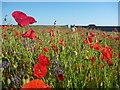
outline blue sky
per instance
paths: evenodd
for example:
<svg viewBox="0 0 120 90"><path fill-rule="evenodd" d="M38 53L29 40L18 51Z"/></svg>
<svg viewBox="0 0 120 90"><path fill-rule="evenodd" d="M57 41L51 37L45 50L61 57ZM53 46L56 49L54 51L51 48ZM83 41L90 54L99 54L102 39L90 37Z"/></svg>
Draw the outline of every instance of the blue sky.
<svg viewBox="0 0 120 90"><path fill-rule="evenodd" d="M12 12L17 11L21 11L25 13L29 16L31 16L35 18L37 22L38 23L32 24L35 25L53 25L54 20L58 21L57 22L57 25L73 25L71 24L80 25L86 25L90 24L103 25L110 25L108 26L114 25L118 25L118 2L2 2L2 19L7 13L8 22L13 24L17 24L12 16L11 17Z"/></svg>

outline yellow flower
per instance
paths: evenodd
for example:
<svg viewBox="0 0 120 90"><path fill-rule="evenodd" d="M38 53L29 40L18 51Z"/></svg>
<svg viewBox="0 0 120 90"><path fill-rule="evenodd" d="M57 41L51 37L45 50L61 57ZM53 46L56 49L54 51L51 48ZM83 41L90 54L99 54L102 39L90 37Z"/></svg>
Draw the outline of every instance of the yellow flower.
<svg viewBox="0 0 120 90"><path fill-rule="evenodd" d="M8 57L4 56L5 59L8 59L6 58Z"/></svg>
<svg viewBox="0 0 120 90"><path fill-rule="evenodd" d="M30 49L26 48L27 51Z"/></svg>
<svg viewBox="0 0 120 90"><path fill-rule="evenodd" d="M3 53L2 56L3 57L4 57Z"/></svg>
<svg viewBox="0 0 120 90"><path fill-rule="evenodd" d="M39 50L39 52L42 52L42 50Z"/></svg>
<svg viewBox="0 0 120 90"><path fill-rule="evenodd" d="M86 58L87 59L89 59L87 55Z"/></svg>
<svg viewBox="0 0 120 90"><path fill-rule="evenodd" d="M87 53L90 51L86 50Z"/></svg>

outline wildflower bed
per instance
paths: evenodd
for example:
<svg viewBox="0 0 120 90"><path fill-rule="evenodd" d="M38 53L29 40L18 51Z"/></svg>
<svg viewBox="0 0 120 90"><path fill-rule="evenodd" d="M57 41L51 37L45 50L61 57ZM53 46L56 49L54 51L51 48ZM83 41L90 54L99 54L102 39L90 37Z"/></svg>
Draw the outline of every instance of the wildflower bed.
<svg viewBox="0 0 120 90"><path fill-rule="evenodd" d="M120 59L119 47L120 43L119 42L119 38L117 38L119 34L118 32L106 32L81 28L76 31L73 32L68 29L60 29L60 27L42 29L39 27L18 27L9 26L8 29L1 29L3 30L2 35L2 69L1 67L3 74L2 76L3 88L13 87L15 88L20 87L34 79L38 79L39 78L34 75L34 65L39 64L38 61L38 57L40 54L45 56L50 62L49 66L47 66L47 72L45 76L42 80L53 88L59 87L60 88L66 88L64 87L73 88L71 87L78 88L82 88L87 87L96 88L94 87L101 88L118 88L120 84L119 83L119 72L120 74L119 65L119 57ZM34 30L34 32L37 38L31 39L26 37L22 37L23 33L24 33L29 30L30 29ZM92 42L90 44L90 37L88 40L88 34L92 36L93 33L95 36L91 38ZM57 77L60 73L62 77L62 80L58 79ZM47 61L42 61L45 62Z"/></svg>
<svg viewBox="0 0 120 90"><path fill-rule="evenodd" d="M21 25L20 26L1 26L2 30L1 37L2 35L2 50L0 51L2 56L2 65L1 69L2 73L2 88L7 88L5 89L14 88L120 88L120 66L119 68L120 63L119 58L120 60L120 52L119 54L120 46L120 41L119 43L120 37L120 33L117 31L108 32L97 30L91 29L79 28L75 31L71 31L71 29L64 27L47 27L33 26L19 27L21 26L25 26L25 24L23 25L22 22L17 22Z"/></svg>

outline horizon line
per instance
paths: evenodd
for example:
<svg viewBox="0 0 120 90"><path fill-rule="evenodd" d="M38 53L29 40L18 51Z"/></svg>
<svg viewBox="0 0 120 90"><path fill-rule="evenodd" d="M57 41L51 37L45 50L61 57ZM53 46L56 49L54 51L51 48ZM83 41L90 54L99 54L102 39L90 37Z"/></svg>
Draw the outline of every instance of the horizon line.
<svg viewBox="0 0 120 90"><path fill-rule="evenodd" d="M39 24L37 25L28 25L31 26L72 26L72 25L79 26L120 26L120 25L100 25L92 24L84 25L80 25L70 24L70 25L66 24L59 25L49 24L43 25L45 24ZM20 25L15 25L11 24L11 25L0 25L1 26L9 26L13 25L14 26L18 26Z"/></svg>

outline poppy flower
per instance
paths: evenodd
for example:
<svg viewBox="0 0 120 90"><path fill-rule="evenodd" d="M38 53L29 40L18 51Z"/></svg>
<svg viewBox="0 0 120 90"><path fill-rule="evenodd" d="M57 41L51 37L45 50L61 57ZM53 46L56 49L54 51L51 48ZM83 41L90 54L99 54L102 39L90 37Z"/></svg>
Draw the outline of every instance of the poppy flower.
<svg viewBox="0 0 120 90"><path fill-rule="evenodd" d="M1 38L7 39L9 38L4 36Z"/></svg>
<svg viewBox="0 0 120 90"><path fill-rule="evenodd" d="M46 76L47 70L46 66L44 66L40 64L36 64L34 67L34 76L36 76L40 78L44 78L42 77Z"/></svg>
<svg viewBox="0 0 120 90"><path fill-rule="evenodd" d="M53 31L51 36L53 36L54 38L55 34Z"/></svg>
<svg viewBox="0 0 120 90"><path fill-rule="evenodd" d="M90 32L91 37L95 37L95 35L94 34Z"/></svg>
<svg viewBox="0 0 120 90"><path fill-rule="evenodd" d="M93 42L92 37L93 36L89 35L87 36L90 43L92 43Z"/></svg>
<svg viewBox="0 0 120 90"><path fill-rule="evenodd" d="M116 55L118 59L119 58L120 60L120 53L116 54L115 57Z"/></svg>
<svg viewBox="0 0 120 90"><path fill-rule="evenodd" d="M55 45L50 46L55 49L58 47Z"/></svg>
<svg viewBox="0 0 120 90"><path fill-rule="evenodd" d="M88 41L87 40L83 40L84 43L88 43Z"/></svg>
<svg viewBox="0 0 120 90"><path fill-rule="evenodd" d="M104 55L100 55L100 59L103 61L107 61L107 59Z"/></svg>
<svg viewBox="0 0 120 90"><path fill-rule="evenodd" d="M82 35L79 36L84 37L85 35L80 34Z"/></svg>
<svg viewBox="0 0 120 90"><path fill-rule="evenodd" d="M93 47L92 43L89 43L89 45L92 49Z"/></svg>
<svg viewBox="0 0 120 90"><path fill-rule="evenodd" d="M101 50L101 46L97 43L94 43L94 44L93 48L99 51Z"/></svg>
<svg viewBox="0 0 120 90"><path fill-rule="evenodd" d="M84 64L83 66L82 64L82 68L85 68Z"/></svg>
<svg viewBox="0 0 120 90"><path fill-rule="evenodd" d="M106 46L105 48L109 50L112 50L113 48Z"/></svg>
<svg viewBox="0 0 120 90"><path fill-rule="evenodd" d="M95 61L94 57L91 58L92 63L94 63L96 60Z"/></svg>
<svg viewBox="0 0 120 90"><path fill-rule="evenodd" d="M50 46L54 49L54 52L58 53L59 51L56 45L54 45Z"/></svg>
<svg viewBox="0 0 120 90"><path fill-rule="evenodd" d="M106 47L100 52L108 59L112 59L112 53L110 52L110 48Z"/></svg>
<svg viewBox="0 0 120 90"><path fill-rule="evenodd" d="M31 29L28 30L28 31L20 35L23 37L27 37L31 39L34 39L36 36L33 30Z"/></svg>
<svg viewBox="0 0 120 90"><path fill-rule="evenodd" d="M120 40L120 35L119 37L115 37L115 40Z"/></svg>
<svg viewBox="0 0 120 90"><path fill-rule="evenodd" d="M38 79L35 79L26 84L22 86L21 90L23 89L24 90L24 88L35 88L33 89L38 88L51 88L49 85L45 84L42 80Z"/></svg>
<svg viewBox="0 0 120 90"><path fill-rule="evenodd" d="M38 62L43 65L46 66L50 66L50 62L48 58L42 54L39 54L38 58Z"/></svg>
<svg viewBox="0 0 120 90"><path fill-rule="evenodd" d="M2 28L7 30L9 28L6 26L2 26Z"/></svg>
<svg viewBox="0 0 120 90"><path fill-rule="evenodd" d="M17 35L19 35L19 33L17 32L14 33Z"/></svg>
<svg viewBox="0 0 120 90"><path fill-rule="evenodd" d="M49 43L51 44L53 41L53 39L50 39Z"/></svg>
<svg viewBox="0 0 120 90"><path fill-rule="evenodd" d="M103 41L100 39L96 39L96 41L101 42Z"/></svg>
<svg viewBox="0 0 120 90"><path fill-rule="evenodd" d="M49 50L47 48L43 48L43 49L45 53L49 53Z"/></svg>
<svg viewBox="0 0 120 90"><path fill-rule="evenodd" d="M64 75L61 73L62 74L58 74L57 78L59 78L57 79L61 81L64 80Z"/></svg>
<svg viewBox="0 0 120 90"><path fill-rule="evenodd" d="M61 39L63 40L59 40L58 43L63 46L67 45L62 42L65 40Z"/></svg>
<svg viewBox="0 0 120 90"><path fill-rule="evenodd" d="M15 20L18 24L20 26L26 27L27 25L32 24L36 22L38 22L32 17L28 16L24 13L19 11L16 11L12 13L12 15Z"/></svg>
<svg viewBox="0 0 120 90"><path fill-rule="evenodd" d="M60 43L58 44L63 45L63 42L61 41L58 42Z"/></svg>
<svg viewBox="0 0 120 90"><path fill-rule="evenodd" d="M114 65L113 64L111 61L107 60L107 64L110 66Z"/></svg>

